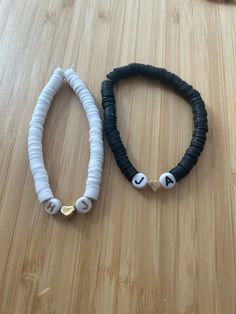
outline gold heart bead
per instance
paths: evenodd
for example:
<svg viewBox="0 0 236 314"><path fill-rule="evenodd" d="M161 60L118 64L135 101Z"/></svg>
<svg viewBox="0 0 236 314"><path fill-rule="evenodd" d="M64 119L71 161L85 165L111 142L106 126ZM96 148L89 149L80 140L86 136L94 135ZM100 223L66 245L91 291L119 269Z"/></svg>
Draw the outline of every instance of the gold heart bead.
<svg viewBox="0 0 236 314"><path fill-rule="evenodd" d="M74 213L75 211L75 206L62 206L60 212L61 210L62 215L66 218L67 218L71 217Z"/></svg>
<svg viewBox="0 0 236 314"><path fill-rule="evenodd" d="M151 188L153 192L156 192L161 186L162 185L158 182L160 181L152 180L154 181L150 180L148 183L149 187Z"/></svg>

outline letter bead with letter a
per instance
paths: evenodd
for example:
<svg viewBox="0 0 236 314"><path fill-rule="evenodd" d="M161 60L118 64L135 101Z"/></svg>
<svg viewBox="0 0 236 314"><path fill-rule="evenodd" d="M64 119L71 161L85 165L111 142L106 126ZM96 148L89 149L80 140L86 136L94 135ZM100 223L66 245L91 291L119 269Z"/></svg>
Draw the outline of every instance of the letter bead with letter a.
<svg viewBox="0 0 236 314"><path fill-rule="evenodd" d="M160 176L159 181L162 186L167 189L169 189L175 186L176 182L176 179L175 178L171 173L167 172L165 173L164 173Z"/></svg>

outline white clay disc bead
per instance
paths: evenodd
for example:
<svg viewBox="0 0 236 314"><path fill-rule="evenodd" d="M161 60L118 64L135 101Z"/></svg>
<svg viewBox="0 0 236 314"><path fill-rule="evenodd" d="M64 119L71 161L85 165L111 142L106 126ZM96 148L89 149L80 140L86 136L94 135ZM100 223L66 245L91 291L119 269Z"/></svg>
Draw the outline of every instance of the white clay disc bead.
<svg viewBox="0 0 236 314"><path fill-rule="evenodd" d="M175 178L171 173L167 172L165 173L164 173L160 176L159 181L162 186L167 189L170 189L174 187L176 183L176 179Z"/></svg>
<svg viewBox="0 0 236 314"><path fill-rule="evenodd" d="M78 213L82 213L83 214L89 212L92 208L92 201L87 197L84 196L80 198L76 201L76 205L75 206Z"/></svg>
<svg viewBox="0 0 236 314"><path fill-rule="evenodd" d="M44 203L45 205L45 210L48 214L53 215L57 214L60 210L62 206L60 201L58 199L54 198L53 198L49 200Z"/></svg>
<svg viewBox="0 0 236 314"><path fill-rule="evenodd" d="M132 183L134 187L138 189L142 189L147 185L148 181L148 179L146 175L142 173L137 173L132 179Z"/></svg>
<svg viewBox="0 0 236 314"><path fill-rule="evenodd" d="M66 217L71 215L75 209L74 206L62 206L60 201L55 198L50 186L47 171L45 167L43 156L43 148L42 139L45 120L53 98L61 86L64 80L70 85L80 100L82 104L88 120L89 128L90 158L88 168L88 174L84 196L77 201L76 206L78 212L85 213L91 210L92 206L92 200L98 200L102 175L104 154L103 143L103 132L102 121L97 106L91 93L83 82L72 69L64 70L59 68L54 71L52 76L41 92L31 119L29 130L28 143L28 152L31 171L32 172L36 191L39 201L45 205L45 210L48 214L55 215L60 211Z"/></svg>

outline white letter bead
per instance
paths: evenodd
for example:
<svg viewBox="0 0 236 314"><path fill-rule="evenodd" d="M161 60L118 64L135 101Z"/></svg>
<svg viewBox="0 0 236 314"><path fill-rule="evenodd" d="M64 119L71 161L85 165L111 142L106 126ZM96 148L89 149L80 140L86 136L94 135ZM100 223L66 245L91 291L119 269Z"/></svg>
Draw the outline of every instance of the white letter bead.
<svg viewBox="0 0 236 314"><path fill-rule="evenodd" d="M86 213L90 211L92 207L92 201L88 198L84 196L80 198L76 201L76 205L75 206L78 213L82 213L82 214Z"/></svg>
<svg viewBox="0 0 236 314"><path fill-rule="evenodd" d="M147 185L148 181L148 179L146 175L142 173L138 173L132 178L132 182L133 186L137 188L138 189L142 189Z"/></svg>
<svg viewBox="0 0 236 314"><path fill-rule="evenodd" d="M175 178L171 173L167 172L165 173L164 173L160 176L159 181L162 186L167 189L173 188L174 187L176 183L176 179Z"/></svg>
<svg viewBox="0 0 236 314"><path fill-rule="evenodd" d="M61 206L61 202L58 199L54 198L51 199L45 202L45 210L48 214L53 215L57 214L60 210L62 205Z"/></svg>

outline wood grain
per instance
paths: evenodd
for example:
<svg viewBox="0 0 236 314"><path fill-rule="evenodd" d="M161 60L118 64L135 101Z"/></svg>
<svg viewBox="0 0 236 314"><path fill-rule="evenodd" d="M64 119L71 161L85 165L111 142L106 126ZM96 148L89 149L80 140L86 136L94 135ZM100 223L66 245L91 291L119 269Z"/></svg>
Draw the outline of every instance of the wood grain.
<svg viewBox="0 0 236 314"><path fill-rule="evenodd" d="M0 313L31 313L128 314L132 313L185 314L236 314L236 81L236 6L204 0L86 0L66 0L34 1L0 0L0 253ZM195 169L172 191L136 191L122 176L106 143L103 183L100 198L89 215L66 221L61 217L51 218L43 211L36 198L27 157L27 141L28 125L39 93L56 66L67 67L73 66L92 91L101 110L100 85L106 74L114 67L124 65L131 62L141 62L163 67L176 73L200 91L207 104L210 128L206 147ZM180 98L159 84L142 78L119 83L116 91L119 128L130 157L137 167L153 180L178 162L191 138L192 116L190 107ZM46 164L54 193L66 204L72 204L83 192L89 155L87 121L78 99L67 86L63 86L53 102L45 125L44 148Z"/></svg>

